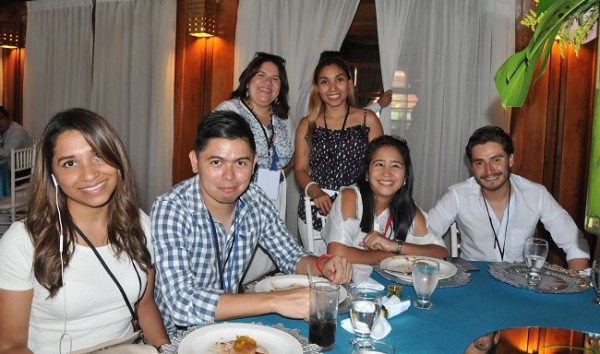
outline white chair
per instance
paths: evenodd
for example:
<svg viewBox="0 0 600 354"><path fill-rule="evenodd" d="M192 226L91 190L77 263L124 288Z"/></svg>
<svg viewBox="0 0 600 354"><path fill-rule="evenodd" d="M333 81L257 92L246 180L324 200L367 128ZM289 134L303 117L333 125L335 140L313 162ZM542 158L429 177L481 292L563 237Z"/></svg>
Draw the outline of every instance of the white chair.
<svg viewBox="0 0 600 354"><path fill-rule="evenodd" d="M307 238L305 246L306 250L311 253L314 253L314 243L315 239L321 239L320 236L315 236L313 228L312 210L314 203L308 195L304 195L304 203L306 219L306 232Z"/></svg>
<svg viewBox="0 0 600 354"><path fill-rule="evenodd" d="M10 172L10 196L0 199L0 214L2 217L0 221L0 225L8 226L13 223L24 218L27 213L28 204L31 197L31 178L33 173L35 160L35 147L31 147L16 149L11 149Z"/></svg>
<svg viewBox="0 0 600 354"><path fill-rule="evenodd" d="M326 253L326 244L321 236L320 232L313 230L313 221L311 216L312 214L312 209L314 206L314 202L309 196L305 194L304 201L305 212L306 218L306 242L303 241L306 250L316 255L320 255ZM338 190L333 190L322 188L323 192L324 192L333 198L338 194ZM327 217L317 213L317 215L321 221L322 230L325 225ZM324 241L322 242L316 242L321 244L320 248L315 247L316 241Z"/></svg>
<svg viewBox="0 0 600 354"><path fill-rule="evenodd" d="M457 227L456 222L453 222L450 227L450 249L451 257L459 257L460 253L460 244L458 228Z"/></svg>
<svg viewBox="0 0 600 354"><path fill-rule="evenodd" d="M41 137L36 136L32 136L31 138L33 146L35 147L35 146L39 145L40 141L41 141Z"/></svg>

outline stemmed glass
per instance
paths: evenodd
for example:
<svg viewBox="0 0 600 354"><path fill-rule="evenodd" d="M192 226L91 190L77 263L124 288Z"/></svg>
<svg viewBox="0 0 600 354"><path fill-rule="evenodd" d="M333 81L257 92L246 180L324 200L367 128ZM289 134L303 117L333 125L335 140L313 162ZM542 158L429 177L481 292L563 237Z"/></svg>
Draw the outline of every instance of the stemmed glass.
<svg viewBox="0 0 600 354"><path fill-rule="evenodd" d="M439 279L440 271L440 267L439 262L431 259L418 259L413 262L412 275L413 285L417 298L414 304L417 308L426 309L433 307L430 298L436 287Z"/></svg>
<svg viewBox="0 0 600 354"><path fill-rule="evenodd" d="M529 286L535 286L540 284L541 280L541 276L538 274L538 270L544 265L548 252L548 242L545 240L537 238L530 238L525 241L523 253L527 267L529 268L526 277Z"/></svg>
<svg viewBox="0 0 600 354"><path fill-rule="evenodd" d="M351 292L352 300L350 308L350 317L353 329L356 337L350 342L355 343L367 343L371 342L370 336L373 328L381 312L382 303L381 302L381 297L378 291L371 289L362 289L356 288Z"/></svg>
<svg viewBox="0 0 600 354"><path fill-rule="evenodd" d="M592 283L596 293L596 296L593 302L596 304L600 304L600 259L593 260L591 272Z"/></svg>
<svg viewBox="0 0 600 354"><path fill-rule="evenodd" d="M371 341L366 343L358 342L353 343L352 354L395 354L395 350L393 346L384 342L380 341Z"/></svg>

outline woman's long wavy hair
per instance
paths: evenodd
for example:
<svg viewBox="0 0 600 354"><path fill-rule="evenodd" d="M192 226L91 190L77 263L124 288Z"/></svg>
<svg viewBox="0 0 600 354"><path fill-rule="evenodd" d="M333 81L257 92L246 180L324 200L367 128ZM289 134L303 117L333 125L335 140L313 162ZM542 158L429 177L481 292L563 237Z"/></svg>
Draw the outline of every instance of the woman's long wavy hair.
<svg viewBox="0 0 600 354"><path fill-rule="evenodd" d="M362 197L363 207L363 212L360 225L362 232L370 233L373 229L375 215L375 204L372 190L367 179L370 164L376 151L382 147L387 146L391 146L395 148L403 158L405 169L405 182L395 194L389 206L389 212L392 217L392 230L394 230L394 239L404 241L415 217L417 207L412 196L414 178L409 148L407 144L404 140L388 135L383 135L372 140L367 150L362 171L357 183Z"/></svg>
<svg viewBox="0 0 600 354"><path fill-rule="evenodd" d="M94 152L101 156L102 160L119 171L120 180L108 204L108 240L119 256L124 252L146 272L152 267L150 254L146 246L146 236L141 226L139 209L136 197L133 174L124 146L117 134L105 119L93 112L78 107L56 114L45 127L38 149L33 178L33 191L25 224L34 245L33 268L35 278L50 292L50 297L54 297L62 286L62 281L59 248L60 227L57 203L61 211L64 239L63 257L65 269L69 264L75 249L76 234L73 227L74 223L68 211L66 195L59 190L57 201L55 186L52 181L52 164L57 140L62 133L69 131L77 131L81 133Z"/></svg>
<svg viewBox="0 0 600 354"><path fill-rule="evenodd" d="M285 60L278 56L266 53L257 53L241 74L239 78L239 85L232 93L230 98L238 98L242 100L248 97L249 93L247 87L252 78L258 73L263 63L267 62L271 62L278 67L281 85L278 97L271 103L272 114L282 119L287 119L289 115L289 111L290 107L288 101L289 84L285 67Z"/></svg>
<svg viewBox="0 0 600 354"><path fill-rule="evenodd" d="M343 58L340 52L332 51L325 51L321 53L319 61L314 71L312 84L308 107L308 140L310 143L316 120L325 110L325 103L321 98L318 89L318 80L324 67L331 65L334 65L338 67L345 73L348 80L352 80L350 68ZM355 97L353 85L351 85L346 99L347 104L352 107L355 107Z"/></svg>

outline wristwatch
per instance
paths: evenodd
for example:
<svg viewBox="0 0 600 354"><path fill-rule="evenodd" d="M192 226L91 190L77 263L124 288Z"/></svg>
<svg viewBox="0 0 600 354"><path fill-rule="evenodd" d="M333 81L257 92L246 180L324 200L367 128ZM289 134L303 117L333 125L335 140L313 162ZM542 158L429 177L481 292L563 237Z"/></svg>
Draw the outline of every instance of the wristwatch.
<svg viewBox="0 0 600 354"><path fill-rule="evenodd" d="M395 251L396 256L401 254L404 243L403 241L397 240L397 247Z"/></svg>

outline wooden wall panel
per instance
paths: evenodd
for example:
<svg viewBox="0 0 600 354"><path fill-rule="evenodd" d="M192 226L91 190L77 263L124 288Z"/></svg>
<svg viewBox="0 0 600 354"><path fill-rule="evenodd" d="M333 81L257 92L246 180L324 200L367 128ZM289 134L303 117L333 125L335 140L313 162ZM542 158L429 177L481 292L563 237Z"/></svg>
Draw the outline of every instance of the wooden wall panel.
<svg viewBox="0 0 600 354"><path fill-rule="evenodd" d="M583 229L587 182L587 168L589 161L590 131L592 115L593 82L597 40L583 46L578 59L572 49L567 49L565 58L561 58L557 43L553 47L546 73L532 85L524 106L512 111L511 132L516 145L514 172L536 182L543 184L573 218L580 229ZM531 8L535 8L535 2L531 0L521 0L518 4L516 23L516 50L521 50L526 46L532 35L531 30L519 24L521 18ZM563 252L553 244L548 260L553 263L566 265ZM585 235L592 251L596 248L596 236ZM541 231L548 238L547 232Z"/></svg>
<svg viewBox="0 0 600 354"><path fill-rule="evenodd" d="M210 38L197 38L188 35L185 12L186 0L178 0L175 82L173 176L174 184L193 175L187 154L194 148L197 127L202 118L208 113L220 102L229 96L232 90L233 55L234 51L235 27L237 16L238 0L230 0L220 1L217 21L218 33L216 37Z"/></svg>

